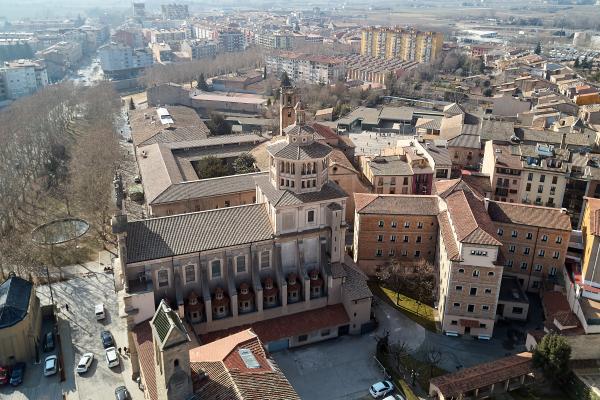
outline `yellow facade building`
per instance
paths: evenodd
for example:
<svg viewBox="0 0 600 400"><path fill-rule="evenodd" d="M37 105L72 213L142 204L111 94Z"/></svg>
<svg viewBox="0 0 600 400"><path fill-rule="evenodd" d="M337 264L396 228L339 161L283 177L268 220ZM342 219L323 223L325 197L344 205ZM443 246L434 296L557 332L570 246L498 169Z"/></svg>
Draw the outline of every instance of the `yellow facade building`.
<svg viewBox="0 0 600 400"><path fill-rule="evenodd" d="M369 27L362 30L361 45L361 55L368 56L391 59L399 59L409 61L416 61L422 63L429 63L439 57L442 51L443 35L441 32L422 31L397 27L392 28L388 27Z"/></svg>

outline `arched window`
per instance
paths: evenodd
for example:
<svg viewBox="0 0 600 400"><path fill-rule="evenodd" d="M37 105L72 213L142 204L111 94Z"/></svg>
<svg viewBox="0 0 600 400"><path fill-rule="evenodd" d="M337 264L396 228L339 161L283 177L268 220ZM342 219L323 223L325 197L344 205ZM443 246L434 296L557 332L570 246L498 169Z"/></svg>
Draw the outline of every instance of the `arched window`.
<svg viewBox="0 0 600 400"><path fill-rule="evenodd" d="M163 287L168 286L169 282L168 275L168 270L164 269L163 270L159 270L157 274L158 281L158 285L159 287Z"/></svg>
<svg viewBox="0 0 600 400"><path fill-rule="evenodd" d="M185 283L195 282L195 266L193 265L189 265L185 266Z"/></svg>
<svg viewBox="0 0 600 400"><path fill-rule="evenodd" d="M180 360L176 359L174 361L174 366L176 369L179 365L179 361Z"/></svg>

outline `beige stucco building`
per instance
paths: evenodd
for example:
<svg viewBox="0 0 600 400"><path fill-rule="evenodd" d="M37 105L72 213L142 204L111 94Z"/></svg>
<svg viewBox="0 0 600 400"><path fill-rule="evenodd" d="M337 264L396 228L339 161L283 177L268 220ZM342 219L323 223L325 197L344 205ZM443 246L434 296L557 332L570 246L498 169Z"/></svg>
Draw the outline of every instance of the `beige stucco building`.
<svg viewBox="0 0 600 400"><path fill-rule="evenodd" d="M0 365L12 365L17 362L26 362L35 360L40 351L41 315L40 303L30 282L13 275L0 285Z"/></svg>
<svg viewBox="0 0 600 400"><path fill-rule="evenodd" d="M370 317L371 295L364 276L344 253L347 195L328 175L331 147L314 140L314 129L303 122L303 114L298 114L297 123L286 129L286 136L268 146L269 162L268 172L254 177L257 203L130 222L121 211L114 219L113 228L119 239L119 257L116 261L116 278L121 290L121 306L127 315L129 330L153 316L156 305L165 298L179 316L191 324L196 333L207 340L248 325L268 335L259 335L270 351L311 343L349 333L356 334L366 331L371 325ZM268 332L284 332L273 336Z"/></svg>

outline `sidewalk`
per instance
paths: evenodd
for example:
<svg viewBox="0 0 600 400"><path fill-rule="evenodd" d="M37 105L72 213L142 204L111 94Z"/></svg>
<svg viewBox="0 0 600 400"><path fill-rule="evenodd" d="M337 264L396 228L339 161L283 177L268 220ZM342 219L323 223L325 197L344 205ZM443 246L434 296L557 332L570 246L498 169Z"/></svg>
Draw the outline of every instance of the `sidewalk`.
<svg viewBox="0 0 600 400"><path fill-rule="evenodd" d="M61 388L66 400L78 400L80 399L78 394L74 370L75 360L71 335L70 328L68 321L64 320L59 313L57 316L59 334L61 338L61 351L65 376L65 381L61 383Z"/></svg>

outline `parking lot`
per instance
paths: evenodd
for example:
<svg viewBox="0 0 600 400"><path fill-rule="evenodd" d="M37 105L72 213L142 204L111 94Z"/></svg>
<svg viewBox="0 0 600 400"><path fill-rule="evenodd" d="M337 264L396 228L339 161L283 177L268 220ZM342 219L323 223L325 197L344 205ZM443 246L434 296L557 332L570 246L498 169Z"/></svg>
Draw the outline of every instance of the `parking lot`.
<svg viewBox="0 0 600 400"><path fill-rule="evenodd" d="M58 348L56 347L51 351L46 351L40 352L40 361L27 363L23 383L16 387L7 385L0 388L0 398L6 398L18 400L32 399L49 400L57 400L62 399L62 394L63 390L68 391L73 389L73 380L67 380L61 385L58 373L49 377L44 376L44 359L49 356L58 354ZM42 326L42 338L48 332L52 331L53 323L48 319L44 319ZM59 344L55 341L56 346Z"/></svg>
<svg viewBox="0 0 600 400"><path fill-rule="evenodd" d="M360 336L346 336L321 343L299 348L274 353L273 357L301 398L315 400L350 399L360 399L369 398L368 389L375 382L383 379L383 372L373 358L375 352L376 340L371 334Z"/></svg>
<svg viewBox="0 0 600 400"><path fill-rule="evenodd" d="M143 394L131 380L131 368L128 357L123 354L120 358L120 366L108 368L100 335L101 330L109 330L113 335L117 347L127 347L125 323L118 315L117 303L112 274L104 272L99 264L86 264L85 269L70 279L52 285L54 300L58 310L59 330L61 337L65 375L66 379L61 384L58 374L51 377L43 377L43 364L28 363L24 383L16 388L7 386L0 389L0 398L25 399L60 400L64 393L67 399L96 400L114 398L115 387L126 385L134 400L143 399ZM95 359L87 373L78 376L74 369L82 355L88 352L94 353ZM37 293L42 305L50 303L50 292L47 286L37 287ZM106 318L100 322L95 319L94 305L104 302ZM52 353L42 353L42 358Z"/></svg>

